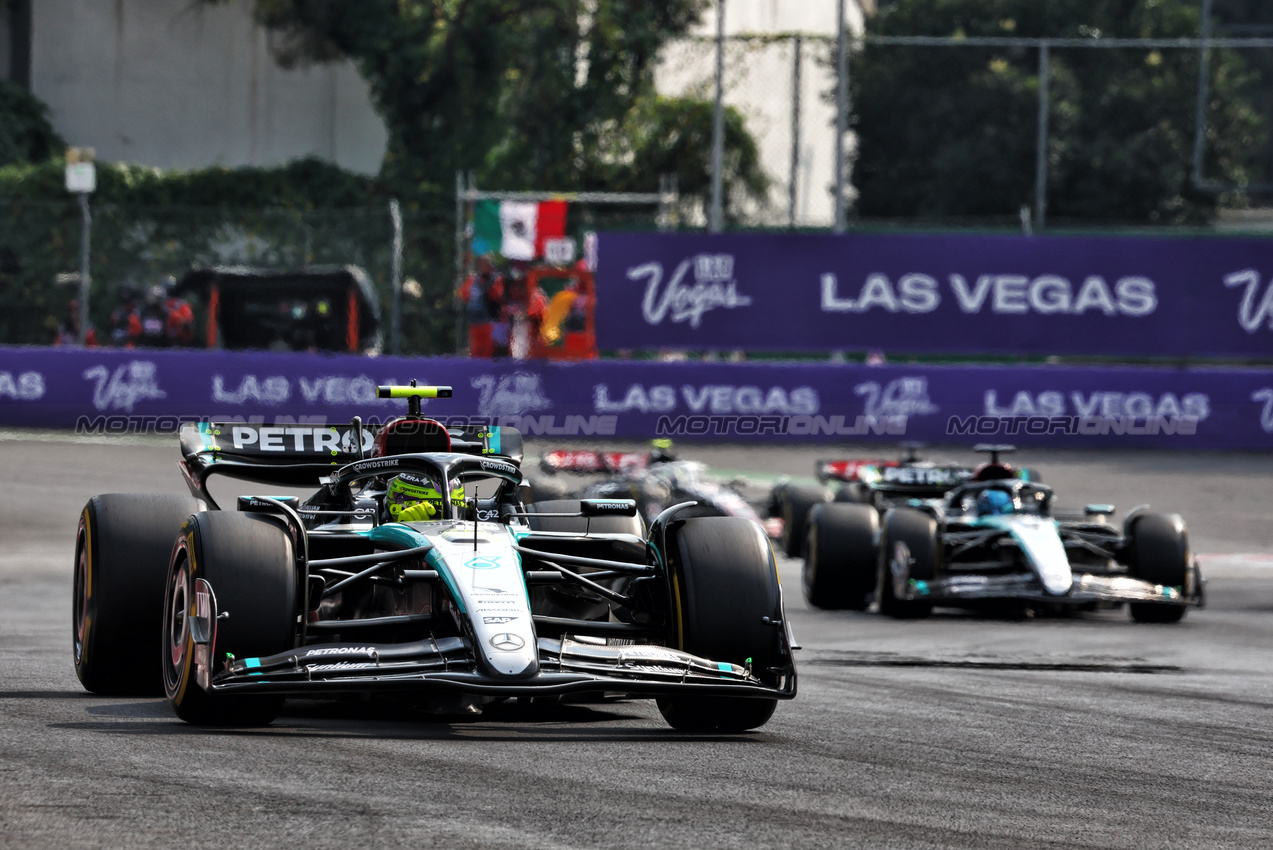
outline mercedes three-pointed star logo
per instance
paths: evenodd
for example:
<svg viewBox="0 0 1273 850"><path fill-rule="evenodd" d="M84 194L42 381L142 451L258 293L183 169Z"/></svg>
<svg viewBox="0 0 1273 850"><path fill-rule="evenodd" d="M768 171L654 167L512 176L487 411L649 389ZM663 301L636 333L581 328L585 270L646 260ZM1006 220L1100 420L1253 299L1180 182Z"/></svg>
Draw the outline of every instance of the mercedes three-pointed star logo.
<svg viewBox="0 0 1273 850"><path fill-rule="evenodd" d="M495 649L505 651L515 651L521 649L525 644L524 640L516 634L508 633L500 633L490 637L490 643Z"/></svg>

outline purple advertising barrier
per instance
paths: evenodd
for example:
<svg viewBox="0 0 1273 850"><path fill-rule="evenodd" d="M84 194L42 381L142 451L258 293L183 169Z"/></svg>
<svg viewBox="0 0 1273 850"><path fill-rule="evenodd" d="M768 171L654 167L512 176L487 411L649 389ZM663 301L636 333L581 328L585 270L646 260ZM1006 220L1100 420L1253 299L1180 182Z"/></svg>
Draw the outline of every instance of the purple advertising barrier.
<svg viewBox="0 0 1273 850"><path fill-rule="evenodd" d="M0 425L55 427L110 434L176 430L178 421L203 418L312 424L347 422L355 415L377 422L404 412L403 402L376 399L375 385L411 381L452 385L455 398L425 401L424 412L450 426L493 421L548 440L670 437L680 440L784 442L897 442L906 440L967 445L977 442L1009 442L1027 445L1273 450L1273 370L952 366L601 361L573 364L289 354L0 348Z"/></svg>
<svg viewBox="0 0 1273 850"><path fill-rule="evenodd" d="M603 349L866 350L913 352L1273 357L1273 239L863 234L850 235L605 233L600 236L596 317L598 342Z"/></svg>

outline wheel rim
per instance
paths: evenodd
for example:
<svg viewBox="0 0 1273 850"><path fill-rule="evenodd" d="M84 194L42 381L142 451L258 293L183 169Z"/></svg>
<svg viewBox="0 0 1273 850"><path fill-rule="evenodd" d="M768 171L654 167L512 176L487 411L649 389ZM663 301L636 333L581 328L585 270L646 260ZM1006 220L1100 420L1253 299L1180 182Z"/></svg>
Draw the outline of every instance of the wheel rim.
<svg viewBox="0 0 1273 850"><path fill-rule="evenodd" d="M88 620L88 586L87 575L88 567L86 542L82 537L78 549L75 574L74 607L73 616L74 634L73 638L74 648L74 658L77 665L82 659L89 625Z"/></svg>
<svg viewBox="0 0 1273 850"><path fill-rule="evenodd" d="M189 562L184 560L174 573L168 591L165 608L164 627L164 653L165 681L170 693L178 688L184 672L189 644L189 631L188 610L191 597L190 584Z"/></svg>
<svg viewBox="0 0 1273 850"><path fill-rule="evenodd" d="M909 577L912 559L909 548L905 542L899 541L894 545L893 557L890 563L889 578L893 581L895 586L899 582L904 585Z"/></svg>

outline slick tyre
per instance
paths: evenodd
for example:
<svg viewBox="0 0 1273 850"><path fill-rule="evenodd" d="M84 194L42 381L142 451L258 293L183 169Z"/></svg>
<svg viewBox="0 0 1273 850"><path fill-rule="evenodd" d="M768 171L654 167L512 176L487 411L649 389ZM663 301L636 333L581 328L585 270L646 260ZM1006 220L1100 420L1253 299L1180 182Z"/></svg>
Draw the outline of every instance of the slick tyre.
<svg viewBox="0 0 1273 850"><path fill-rule="evenodd" d="M789 662L784 654L782 612L775 561L767 538L757 524L742 518L715 517L673 521L667 531L669 570L672 584L674 628L670 637L671 646L713 661L750 665L754 674L769 686L776 686ZM684 732L740 732L760 727L768 721L777 706L774 699L738 697L698 697L672 696L658 698L658 708L671 727Z"/></svg>
<svg viewBox="0 0 1273 850"><path fill-rule="evenodd" d="M523 483L523 495L526 501L530 504L552 500L558 500L566 497L568 492L567 486L561 482L548 477L540 477Z"/></svg>
<svg viewBox="0 0 1273 850"><path fill-rule="evenodd" d="M887 512L884 519L879 553L880 563L877 591L880 613L898 619L919 619L931 615L932 602L898 598L895 581L899 578L907 585L917 581L930 582L937 576L940 550L935 519L925 514L911 509L896 509Z"/></svg>
<svg viewBox="0 0 1273 850"><path fill-rule="evenodd" d="M1128 555L1129 573L1134 577L1153 584L1178 588L1188 596L1195 592L1196 576L1191 574L1189 545L1183 522L1179 516L1150 513L1136 517L1130 529ZM1128 611L1134 621L1144 623L1174 623L1183 619L1188 607L1182 604L1143 602L1131 602Z"/></svg>
<svg viewBox="0 0 1273 850"><path fill-rule="evenodd" d="M297 607L297 581L292 540L283 522L270 516L237 513L211 512L191 517L172 551L163 616L163 683L168 700L179 718L196 725L241 726L267 725L280 713L284 699L281 695L211 694L197 683L197 659L191 615L196 605L196 581L203 578L211 587L221 619L215 621L215 637L207 655L212 677L223 670L228 654L238 659L265 656L287 651L295 646Z"/></svg>
<svg viewBox="0 0 1273 850"><path fill-rule="evenodd" d="M875 589L878 558L879 513L872 507L860 504L834 502L816 505L810 513L802 585L806 601L813 607L830 610L865 610Z"/></svg>
<svg viewBox="0 0 1273 850"><path fill-rule="evenodd" d="M835 492L834 501L838 503L844 503L870 505L873 501L873 495L870 487L860 482L849 482L841 485Z"/></svg>
<svg viewBox="0 0 1273 850"><path fill-rule="evenodd" d="M539 516L535 514L578 514L581 510L580 499L561 499L540 502L524 507L528 514L527 521L531 529L535 531L571 533L576 534L592 533L605 534L625 533L644 538L645 534L644 522L640 516L567 517Z"/></svg>
<svg viewBox="0 0 1273 850"><path fill-rule="evenodd" d="M828 501L829 494L825 487L818 485L788 485L783 492L781 499L783 526L781 541L783 550L788 557L801 557L806 536L808 513L814 506Z"/></svg>
<svg viewBox="0 0 1273 850"><path fill-rule="evenodd" d="M165 582L172 545L187 517L202 510L202 504L194 498L159 494L107 494L89 499L80 516L75 559L73 601L73 659L78 677L87 690L102 695L157 696L163 692L162 679L155 660L159 653Z"/></svg>

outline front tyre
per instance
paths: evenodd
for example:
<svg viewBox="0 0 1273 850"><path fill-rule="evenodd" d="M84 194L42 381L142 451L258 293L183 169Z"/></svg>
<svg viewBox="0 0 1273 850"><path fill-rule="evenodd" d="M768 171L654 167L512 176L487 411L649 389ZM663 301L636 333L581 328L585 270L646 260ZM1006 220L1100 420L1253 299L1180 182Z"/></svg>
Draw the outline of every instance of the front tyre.
<svg viewBox="0 0 1273 850"><path fill-rule="evenodd" d="M1196 592L1197 577L1190 568L1189 544L1183 522L1179 516L1150 513L1136 517L1130 530L1128 545L1128 563L1130 575L1152 584L1176 588L1187 596ZM1145 602L1131 602L1128 611L1134 621L1144 623L1176 623L1183 618L1188 608L1183 604Z"/></svg>
<svg viewBox="0 0 1273 850"><path fill-rule="evenodd" d="M238 659L266 656L286 651L296 646L297 582L292 541L282 521L265 515L213 512L190 517L172 553L163 618L163 668L165 693L177 716L196 725L247 726L268 725L281 711L284 699L281 695L217 694L206 692L197 682L198 660L192 620L196 607L196 580L203 579L211 586L221 618L215 622L213 643L207 647L207 662L210 677L223 670L228 655Z"/></svg>
<svg viewBox="0 0 1273 850"><path fill-rule="evenodd" d="M931 602L905 598L898 594L898 586L911 587L933 580L937 574L940 550L935 519L926 514L910 509L895 509L887 512L884 519L880 548L880 565L877 595L880 613L898 619L920 619L930 616L933 607Z"/></svg>
<svg viewBox="0 0 1273 850"><path fill-rule="evenodd" d="M162 683L155 666L164 600L164 583L173 542L187 517L200 511L203 505L194 498L161 494L106 494L89 499L80 516L74 572L73 611L73 658L77 675L86 689L96 694L149 696L162 694Z"/></svg>
<svg viewBox="0 0 1273 850"><path fill-rule="evenodd" d="M747 519L728 517L708 517L673 521L667 530L669 571L672 584L674 625L673 646L707 659L750 667L757 678L774 688L784 675L794 675L785 638L777 573L771 546L759 526ZM776 699L737 697L697 697L673 696L658 698L658 708L671 727L686 732L739 732L764 726L775 710Z"/></svg>

